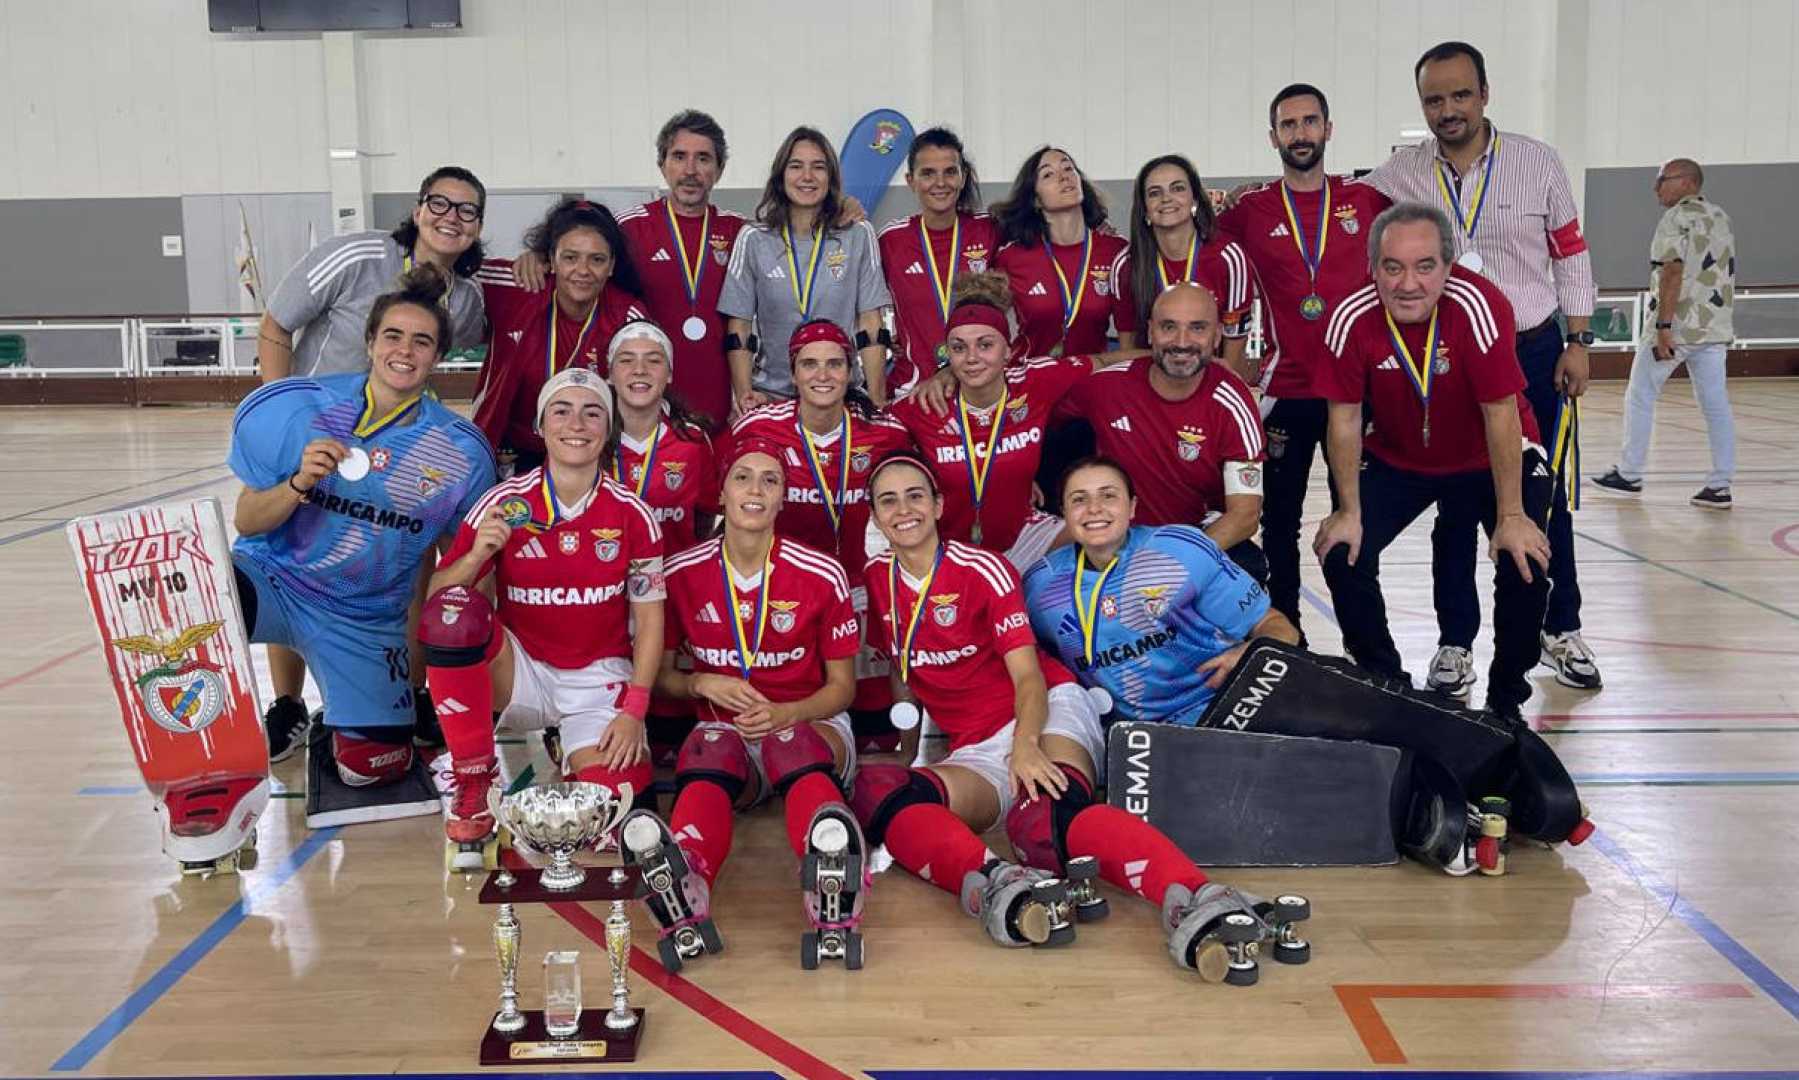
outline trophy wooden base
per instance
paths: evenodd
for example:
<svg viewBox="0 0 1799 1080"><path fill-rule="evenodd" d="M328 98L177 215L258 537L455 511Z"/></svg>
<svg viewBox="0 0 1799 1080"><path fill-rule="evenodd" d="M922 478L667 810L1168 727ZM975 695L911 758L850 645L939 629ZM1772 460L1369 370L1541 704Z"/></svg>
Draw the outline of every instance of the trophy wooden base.
<svg viewBox="0 0 1799 1080"><path fill-rule="evenodd" d="M522 866L491 872L479 893L479 904L575 902L586 902L635 899L642 872L636 867L585 867L588 875L580 884L570 889L556 890L544 888L541 883L542 869ZM510 886L502 887L497 883L503 873L510 873L515 882ZM623 869L627 879L619 883L609 880L616 869Z"/></svg>
<svg viewBox="0 0 1799 1080"><path fill-rule="evenodd" d="M631 1062L635 1060L645 1021L645 1011L640 1008L632 1010L638 1021L627 1031L615 1031L606 1026L607 1009L583 1009L576 1034L566 1038L551 1038L547 1032L542 1010L521 1010L526 1020L525 1027L517 1033L504 1034L488 1027L481 1043L480 1062L481 1066L610 1062Z"/></svg>

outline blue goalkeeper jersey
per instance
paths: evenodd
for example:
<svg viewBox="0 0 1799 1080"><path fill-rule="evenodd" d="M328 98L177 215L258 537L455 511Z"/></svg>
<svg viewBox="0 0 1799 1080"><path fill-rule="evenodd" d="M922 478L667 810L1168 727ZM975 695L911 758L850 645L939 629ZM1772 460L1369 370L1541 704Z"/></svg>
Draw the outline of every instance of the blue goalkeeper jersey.
<svg viewBox="0 0 1799 1080"><path fill-rule="evenodd" d="M254 561L282 586L310 605L347 618L383 621L404 617L422 564L441 535L454 528L495 479L494 455L479 430L427 393L411 414L360 438L354 432L364 418L366 373L282 379L255 390L238 405L227 464L246 485L259 491L284 483L298 470L305 445L328 436L368 455L368 473L354 482L336 473L325 476L286 522L268 533L238 538L233 552Z"/></svg>
<svg viewBox="0 0 1799 1080"><path fill-rule="evenodd" d="M1057 548L1028 572L1023 581L1028 610L1038 641L1072 669L1084 685L1101 687L1111 695L1118 717L1193 726L1214 694L1196 670L1202 663L1242 642L1270 608L1265 590L1197 527L1174 525L1133 527L1121 552L1095 593L1104 567L1082 565L1082 597L1078 604L1074 594L1079 546ZM1084 640L1082 609L1090 615L1092 627L1091 661Z"/></svg>

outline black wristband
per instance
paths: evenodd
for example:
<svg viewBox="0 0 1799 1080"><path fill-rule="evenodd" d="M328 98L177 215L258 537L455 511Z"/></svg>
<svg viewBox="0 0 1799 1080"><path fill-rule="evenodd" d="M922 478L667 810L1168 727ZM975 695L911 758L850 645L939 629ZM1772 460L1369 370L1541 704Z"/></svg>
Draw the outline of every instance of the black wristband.
<svg viewBox="0 0 1799 1080"><path fill-rule="evenodd" d="M290 474L285 481L291 490L305 498L309 497L310 493L308 489L300 489L294 484L293 479L294 474Z"/></svg>
<svg viewBox="0 0 1799 1080"><path fill-rule="evenodd" d="M729 352L741 350L744 346L739 335L735 333L727 333L723 340L723 345L724 351Z"/></svg>
<svg viewBox="0 0 1799 1080"><path fill-rule="evenodd" d="M1654 324L1655 329L1660 330L1672 330L1674 325L1673 322L1659 322L1659 321Z"/></svg>
<svg viewBox="0 0 1799 1080"><path fill-rule="evenodd" d="M866 330L858 329L855 335L855 347L857 351L867 348L874 344L873 340Z"/></svg>

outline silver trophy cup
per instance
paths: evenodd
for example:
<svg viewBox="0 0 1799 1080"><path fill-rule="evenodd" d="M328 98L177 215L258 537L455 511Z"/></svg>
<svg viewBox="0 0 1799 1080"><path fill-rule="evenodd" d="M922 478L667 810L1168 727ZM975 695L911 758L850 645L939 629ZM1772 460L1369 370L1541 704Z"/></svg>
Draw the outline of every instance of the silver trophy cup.
<svg viewBox="0 0 1799 1080"><path fill-rule="evenodd" d="M601 837L615 828L631 807L633 792L630 784L622 784L616 795L605 785L582 782L569 782L534 786L503 797L497 786L489 791L489 807L497 822L531 849L549 856L552 864L541 873L541 885L548 890L569 890L581 885L587 872L573 861L575 852L592 848Z"/></svg>

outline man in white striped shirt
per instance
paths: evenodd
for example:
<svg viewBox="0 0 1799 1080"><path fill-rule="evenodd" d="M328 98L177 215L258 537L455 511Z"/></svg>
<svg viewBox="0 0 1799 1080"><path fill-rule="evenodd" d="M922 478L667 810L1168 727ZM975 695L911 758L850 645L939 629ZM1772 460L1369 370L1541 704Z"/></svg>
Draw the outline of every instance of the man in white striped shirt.
<svg viewBox="0 0 1799 1080"><path fill-rule="evenodd" d="M1395 201L1425 202L1442 207L1452 220L1457 263L1495 283L1511 303L1517 323L1517 354L1527 382L1526 393L1547 445L1553 445L1563 402L1584 394L1589 376L1590 318L1597 295L1590 260L1566 170L1554 147L1513 132L1501 132L1483 113L1490 97L1484 58L1475 46L1452 40L1427 50L1413 70L1422 112L1434 136L1398 152L1363 179ZM1475 549L1476 535L1465 525L1450 529L1440 517L1433 535L1433 573L1441 642L1428 679L1432 687L1465 697L1475 681L1469 649L1480 626L1479 602L1467 554ZM1601 674L1580 633L1580 597L1566 493L1560 484L1547 530L1552 550L1550 598L1541 636L1541 654L1564 686L1597 690Z"/></svg>

